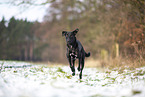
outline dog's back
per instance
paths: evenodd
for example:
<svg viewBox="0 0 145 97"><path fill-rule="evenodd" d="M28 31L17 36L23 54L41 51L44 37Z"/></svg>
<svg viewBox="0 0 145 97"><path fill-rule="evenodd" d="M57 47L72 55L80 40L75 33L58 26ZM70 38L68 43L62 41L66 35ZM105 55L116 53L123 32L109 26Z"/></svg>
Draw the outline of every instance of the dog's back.
<svg viewBox="0 0 145 97"><path fill-rule="evenodd" d="M76 40L76 41L78 45L79 50L80 48L80 52L82 49L82 53L84 53L85 57L89 57L90 56L90 52L86 53L82 45L79 40Z"/></svg>

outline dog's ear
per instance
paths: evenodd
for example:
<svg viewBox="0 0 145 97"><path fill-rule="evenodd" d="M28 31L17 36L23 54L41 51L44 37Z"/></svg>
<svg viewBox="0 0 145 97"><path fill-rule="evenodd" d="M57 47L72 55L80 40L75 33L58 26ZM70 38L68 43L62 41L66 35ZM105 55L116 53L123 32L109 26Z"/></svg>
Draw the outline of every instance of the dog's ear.
<svg viewBox="0 0 145 97"><path fill-rule="evenodd" d="M78 28L74 30L73 33L76 35L79 30Z"/></svg>
<svg viewBox="0 0 145 97"><path fill-rule="evenodd" d="M62 36L65 36L67 32L66 31L62 31Z"/></svg>

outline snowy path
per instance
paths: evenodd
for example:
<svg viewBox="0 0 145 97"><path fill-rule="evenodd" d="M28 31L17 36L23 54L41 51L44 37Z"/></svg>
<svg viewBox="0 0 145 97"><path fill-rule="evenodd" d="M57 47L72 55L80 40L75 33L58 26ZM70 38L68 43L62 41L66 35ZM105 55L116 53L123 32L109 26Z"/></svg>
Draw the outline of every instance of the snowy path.
<svg viewBox="0 0 145 97"><path fill-rule="evenodd" d="M95 68L85 68L83 71L83 79L81 80L78 79L78 72L76 72L76 76L71 76L70 68L68 66L50 67L49 67L45 65L34 65L30 66L29 63L19 62L6 61L5 63L4 61L3 67L5 66L9 66L13 65L17 66L29 65L28 67L24 66L24 68L2 68L0 75L0 97L124 97L145 97L145 67L139 68L135 70L130 70L126 69L121 71L121 70L116 71L116 70L109 71L111 70L100 71ZM2 64L2 61L0 61L0 64Z"/></svg>

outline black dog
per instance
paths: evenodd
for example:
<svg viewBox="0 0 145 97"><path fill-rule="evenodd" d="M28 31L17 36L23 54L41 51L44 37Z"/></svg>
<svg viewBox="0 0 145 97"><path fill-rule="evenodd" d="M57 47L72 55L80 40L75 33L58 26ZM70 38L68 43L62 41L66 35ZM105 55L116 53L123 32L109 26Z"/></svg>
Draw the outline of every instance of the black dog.
<svg viewBox="0 0 145 97"><path fill-rule="evenodd" d="M67 53L66 55L70 65L71 71L73 72L72 74L74 77L75 73L75 68L74 64L77 57L79 61L78 69L77 67L78 71L80 71L79 78L82 79L82 73L84 66L85 57L89 57L90 56L90 52L88 53L85 52L83 47L79 41L77 40L75 36L79 30L80 29L77 29L71 32L64 31L62 32L62 36L65 36L67 44Z"/></svg>

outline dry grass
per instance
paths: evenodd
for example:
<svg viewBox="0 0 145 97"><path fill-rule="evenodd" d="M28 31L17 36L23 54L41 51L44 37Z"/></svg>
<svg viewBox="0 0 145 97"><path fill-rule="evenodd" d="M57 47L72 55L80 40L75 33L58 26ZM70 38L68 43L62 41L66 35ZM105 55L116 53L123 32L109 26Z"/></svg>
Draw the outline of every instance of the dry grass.
<svg viewBox="0 0 145 97"><path fill-rule="evenodd" d="M115 59L111 58L108 60L107 60L95 59L97 60L93 59L86 60L85 65L85 67L89 67L100 68L111 68L109 69L118 68L127 68L125 67L132 69L139 67L145 66L145 60L143 59L138 58L134 59L130 58L126 57L128 58L119 57L117 58L113 58Z"/></svg>
<svg viewBox="0 0 145 97"><path fill-rule="evenodd" d="M119 58L115 58L113 59L111 58L108 60L107 61L101 60L101 62L100 62L102 67L114 68L119 67L123 68L126 67L133 68L145 66L145 60L138 58L134 59L128 58L117 57Z"/></svg>
<svg viewBox="0 0 145 97"><path fill-rule="evenodd" d="M125 58L119 57L117 58L110 58L109 60L93 59L89 59L85 60L85 67L92 68L111 68L109 69L116 68L122 68L127 67L131 69L132 68L133 70L133 68L145 66L145 61L144 59L136 58L137 59ZM35 63L31 62L36 65L39 64L39 65L41 64L50 66L48 67L61 66L69 66L69 65L68 63L64 64L59 63L45 62L41 63L43 62L36 62L38 63L34 62ZM78 64L78 61L76 61L75 65L77 68Z"/></svg>
<svg viewBox="0 0 145 97"><path fill-rule="evenodd" d="M86 60L85 63L85 67L101 67L100 61L98 60L92 59L88 59L90 60Z"/></svg>

